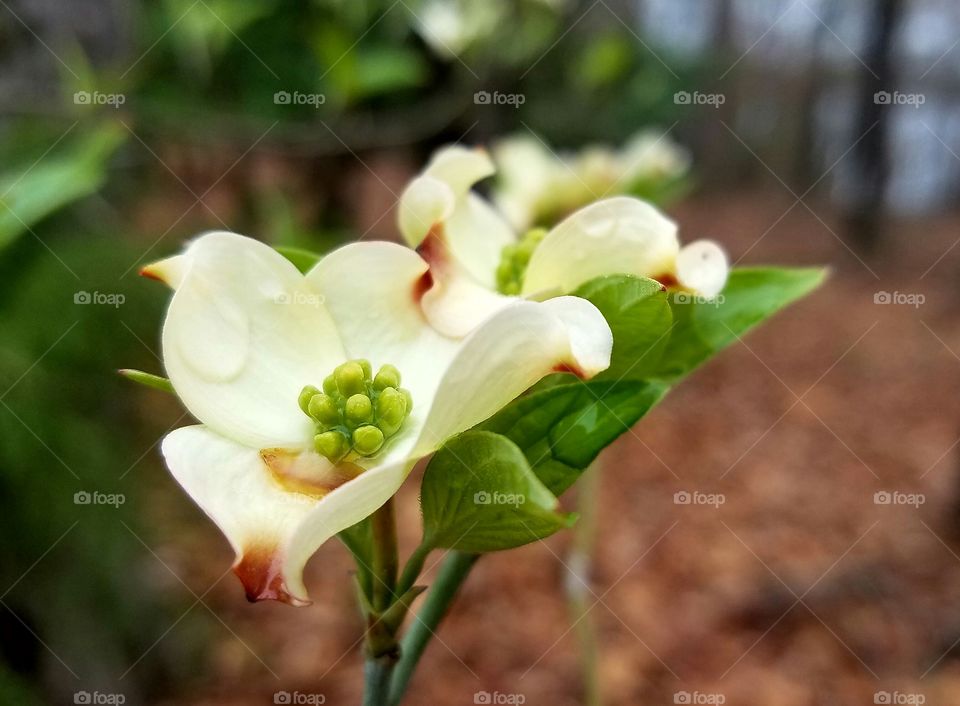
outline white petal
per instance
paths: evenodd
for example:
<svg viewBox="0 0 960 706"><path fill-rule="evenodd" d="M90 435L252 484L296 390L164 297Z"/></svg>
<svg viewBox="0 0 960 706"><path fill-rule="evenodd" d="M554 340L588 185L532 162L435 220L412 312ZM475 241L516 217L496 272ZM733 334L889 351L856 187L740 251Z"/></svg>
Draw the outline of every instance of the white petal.
<svg viewBox="0 0 960 706"><path fill-rule="evenodd" d="M682 247L676 261L676 273L678 282L684 287L708 298L712 298L721 292L726 283L730 268L725 252L717 243L707 240L699 240Z"/></svg>
<svg viewBox="0 0 960 706"><path fill-rule="evenodd" d="M298 407L297 398L304 384L318 384L345 356L336 328L320 297L290 262L263 243L231 233L216 232L204 235L191 243L179 262L182 268L177 287L169 307L163 329L163 355L165 368L179 397L195 417L223 435L256 448L275 446L299 446L311 439L311 422Z"/></svg>
<svg viewBox="0 0 960 706"><path fill-rule="evenodd" d="M617 197L597 202L577 211L551 230L534 252L525 275L523 291L527 294L558 288L565 292L572 292L580 285L596 277L609 274L629 274L650 277L672 272L679 247L675 224L648 203L629 197Z"/></svg>
<svg viewBox="0 0 960 706"><path fill-rule="evenodd" d="M162 451L169 469L181 486L222 531L236 553L234 570L243 583L250 600L275 599L302 606L308 599L301 575L306 562L327 539L371 514L396 492L409 469L406 463L378 466L350 480L336 479L336 489L311 489L303 484L288 484L265 464L261 451L235 443L202 426L177 429L163 440ZM320 474L336 472L324 460L311 453Z"/></svg>
<svg viewBox="0 0 960 706"><path fill-rule="evenodd" d="M342 337L348 358L364 358L370 361L374 369L388 363L398 367L402 376L402 385L413 393L415 411L424 409L423 405L432 398L441 373L455 353L456 342L443 336L429 325L420 307L421 298L433 282L428 264L415 252L398 244L385 242L357 242L342 247L325 256L307 276L308 281L322 295Z"/></svg>
<svg viewBox="0 0 960 706"><path fill-rule="evenodd" d="M434 286L423 295L422 304L423 311L432 326L447 336L461 339L501 309L512 304L516 298L505 296L478 284L458 267L458 263L451 263L446 269L438 269L434 271L445 273L434 278Z"/></svg>
<svg viewBox="0 0 960 706"><path fill-rule="evenodd" d="M494 173L493 163L484 151L452 146L438 151L420 176L412 181L401 196L398 214L398 226L408 244L414 247L419 246L427 236L442 226L447 246L465 270L479 283L490 288L495 285L495 269L499 263L503 247L516 239L511 228L492 206L483 199L469 191L473 184Z"/></svg>
<svg viewBox="0 0 960 706"><path fill-rule="evenodd" d="M456 196L448 184L431 176L424 175L416 178L407 186L400 198L398 209L398 228L410 247L418 247L436 223L442 222L452 214L456 203Z"/></svg>
<svg viewBox="0 0 960 706"><path fill-rule="evenodd" d="M587 378L608 367L612 345L612 334L601 313L586 300L564 297L546 304L515 299L510 306L501 310L467 337L443 376L416 448L418 454L428 453L450 436L463 431L488 418L547 374L559 371L570 371Z"/></svg>
<svg viewBox="0 0 960 706"><path fill-rule="evenodd" d="M505 246L514 242L517 238L511 227L487 201L475 194L469 193L461 200L443 225L442 234L453 256L477 283L490 289L496 289L496 270L501 261L502 253Z"/></svg>
<svg viewBox="0 0 960 706"><path fill-rule="evenodd" d="M440 180L448 184L458 198L464 195L474 184L495 173L495 166L486 151L481 149L471 149L454 145L442 148L434 154L424 171L425 174Z"/></svg>

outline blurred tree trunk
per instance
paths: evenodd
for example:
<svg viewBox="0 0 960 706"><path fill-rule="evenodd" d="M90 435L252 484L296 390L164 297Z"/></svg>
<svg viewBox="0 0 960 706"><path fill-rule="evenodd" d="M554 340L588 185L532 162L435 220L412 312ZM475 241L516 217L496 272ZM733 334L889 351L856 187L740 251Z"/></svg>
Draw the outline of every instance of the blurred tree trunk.
<svg viewBox="0 0 960 706"><path fill-rule="evenodd" d="M829 77L823 58L824 43L828 35L828 27L833 26L838 17L841 3L836 0L829 0L821 17L823 21L815 23L810 40L810 59L806 74L802 81L799 99L799 121L797 125L796 149L794 155L794 179L801 193L809 188L820 175L823 169L822 156L817 139L818 126L817 113L821 97L827 88Z"/></svg>
<svg viewBox="0 0 960 706"><path fill-rule="evenodd" d="M724 95L725 100L717 109L701 109L700 152L703 156L700 172L711 187L729 188L734 166L741 163L742 146L731 142L733 138L723 126L724 122L736 131L736 84L738 73L737 68L720 78L736 60L734 35L736 16L734 0L716 0L714 7L712 50L718 68L718 77L711 83L703 87L706 92Z"/></svg>
<svg viewBox="0 0 960 706"><path fill-rule="evenodd" d="M867 50L863 58L868 67L861 70L857 93L854 140L862 137L849 155L852 166L851 196L845 206L844 225L847 237L853 245L864 251L874 250L880 243L886 189L890 168L888 142L890 106L878 103L874 96L880 91L892 92L894 76L894 37L904 6L903 0L873 0L868 15Z"/></svg>

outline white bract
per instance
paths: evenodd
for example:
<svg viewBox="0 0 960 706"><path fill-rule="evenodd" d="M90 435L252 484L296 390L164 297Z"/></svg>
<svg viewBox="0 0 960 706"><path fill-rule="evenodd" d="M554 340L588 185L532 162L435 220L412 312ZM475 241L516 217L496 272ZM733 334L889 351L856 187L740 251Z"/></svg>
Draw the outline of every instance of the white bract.
<svg viewBox="0 0 960 706"><path fill-rule="evenodd" d="M409 184L401 197L398 219L403 237L429 261L435 281L421 302L432 325L452 336L463 336L495 312L517 300L515 296L539 300L571 292L591 279L604 275L623 274L647 277L709 299L719 294L725 284L730 268L724 251L713 241L702 240L680 247L676 225L653 206L635 197L619 196L597 201L574 212L549 230L530 231L521 239L496 208L471 190L472 185L495 172L494 164L485 151L453 146L439 150L422 173ZM533 181L541 171L534 158Z"/></svg>
<svg viewBox="0 0 960 706"><path fill-rule="evenodd" d="M578 208L605 197L630 193L636 186L666 182L680 178L689 170L690 154L666 135L647 130L635 134L620 150L600 145L591 145L574 154L555 154L532 134L506 138L494 144L492 154L498 173L493 195L494 203L516 229L522 231L548 220L569 214Z"/></svg>
<svg viewBox="0 0 960 706"><path fill-rule="evenodd" d="M146 267L143 273L167 283L174 291L162 332L164 365L177 395L201 424L175 430L162 441L163 456L177 481L223 532L237 554L235 568L251 600L270 598L301 605L308 600L301 573L306 562L326 539L369 516L395 493L415 462L437 448L444 440L485 420L549 372L568 368L588 377L608 367L612 341L610 330L597 308L585 300L569 296L542 303L518 301L498 311L464 339L442 335L421 315L420 298L435 276L427 262L410 249L391 243L355 243L328 254L305 276L275 250L255 240L222 231L197 237L181 254ZM316 451L317 421L302 410L304 386L328 386L330 373L348 361L361 359L365 368L388 370L366 390L402 385L406 415L397 417L385 440L331 460Z"/></svg>

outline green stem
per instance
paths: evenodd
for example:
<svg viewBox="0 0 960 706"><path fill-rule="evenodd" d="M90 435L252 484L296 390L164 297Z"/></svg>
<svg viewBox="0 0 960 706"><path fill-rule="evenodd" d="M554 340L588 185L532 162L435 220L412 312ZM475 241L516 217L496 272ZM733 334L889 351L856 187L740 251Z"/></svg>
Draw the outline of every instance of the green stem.
<svg viewBox="0 0 960 706"><path fill-rule="evenodd" d="M398 556L394 499L392 498L372 515L373 550L373 571L374 575L373 592L373 607L381 612L387 609L393 602L398 568Z"/></svg>
<svg viewBox="0 0 960 706"><path fill-rule="evenodd" d="M421 609L416 615L401 643L400 650L400 659L392 675L389 693L389 706L398 706L402 699L406 689L426 646L446 614L457 593L479 556L453 551L444 559L436 579L430 589Z"/></svg>
<svg viewBox="0 0 960 706"><path fill-rule="evenodd" d="M592 557L595 543L600 472L599 464L594 464L582 475L578 485L577 507L579 518L574 530L573 545L567 560L568 572L566 584L567 599L580 654L585 706L601 706L602 700L599 673L599 649L596 626L590 614L591 607L589 583L592 570Z"/></svg>
<svg viewBox="0 0 960 706"><path fill-rule="evenodd" d="M371 516L373 540L372 572L374 576L372 606L368 607L367 621L368 625L365 637L365 649L366 655L365 672L364 706L387 706L391 673L398 662L399 648L394 631L382 618L383 614L394 601L398 564L395 510L392 498Z"/></svg>
<svg viewBox="0 0 960 706"><path fill-rule="evenodd" d="M395 659L387 657L376 659L367 657L364 672L365 685L363 701L363 706L389 706L389 696L390 676L396 663Z"/></svg>

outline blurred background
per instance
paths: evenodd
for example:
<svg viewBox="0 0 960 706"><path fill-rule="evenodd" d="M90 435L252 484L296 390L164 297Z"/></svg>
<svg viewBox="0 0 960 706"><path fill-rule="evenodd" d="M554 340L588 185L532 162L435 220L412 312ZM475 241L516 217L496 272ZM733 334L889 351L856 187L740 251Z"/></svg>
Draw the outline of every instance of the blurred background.
<svg viewBox="0 0 960 706"><path fill-rule="evenodd" d="M572 532L480 562L420 666L407 704L480 703L485 693L526 704L597 704L581 668L594 630L603 703L851 704L956 702L960 697L960 408L956 394L960 365L960 6L948 0L429 0L158 0L0 0L0 703L269 704L284 694L337 704L359 702L362 621L354 605L348 554L336 541L325 544L307 571L314 606L248 605L231 573L228 544L165 473L156 445L165 432L190 421L174 399L120 380L114 369L131 366L159 373L159 328L168 293L136 272L204 229L230 229L280 245L323 250L356 238L395 239L394 205L404 185L436 147L449 142L489 146L506 171L493 190L520 228L558 216L584 199L623 189L656 200L679 222L683 239L716 238L738 264L831 265L829 284L703 368L604 454L593 469L600 499L585 615L575 627L566 590ZM523 166L537 160L561 182L573 175L588 190L556 204ZM413 477L399 497L406 550L418 541L417 480ZM683 492L713 494L714 504L682 503Z"/></svg>

